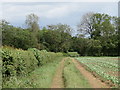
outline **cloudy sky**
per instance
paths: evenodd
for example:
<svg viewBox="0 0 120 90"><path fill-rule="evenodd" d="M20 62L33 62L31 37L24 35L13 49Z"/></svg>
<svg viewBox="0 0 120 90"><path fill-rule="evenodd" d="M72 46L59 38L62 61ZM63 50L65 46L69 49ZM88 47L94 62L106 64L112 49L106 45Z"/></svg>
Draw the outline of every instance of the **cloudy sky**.
<svg viewBox="0 0 120 90"><path fill-rule="evenodd" d="M3 2L2 5L2 18L6 20L12 24L13 25L19 27L23 27L25 26L24 22L25 22L26 15L33 13L39 16L40 20L39 21L40 28L44 27L44 26L52 24L57 24L59 23L66 24L70 25L73 29L76 29L76 26L80 21L83 15L88 12L103 13L110 14L108 15L114 16L118 16L118 2Z"/></svg>

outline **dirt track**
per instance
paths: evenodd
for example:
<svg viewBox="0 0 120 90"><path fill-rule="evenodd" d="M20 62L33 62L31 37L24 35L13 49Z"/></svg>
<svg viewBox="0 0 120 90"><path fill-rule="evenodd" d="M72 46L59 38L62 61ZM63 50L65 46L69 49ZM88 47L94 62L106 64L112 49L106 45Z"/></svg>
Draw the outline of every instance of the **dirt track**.
<svg viewBox="0 0 120 90"><path fill-rule="evenodd" d="M108 85L102 82L100 81L102 80L98 80L100 79L95 77L95 75L94 77L92 73L88 71L76 60L72 58L72 60L76 67L80 72L88 81L92 88L110 88ZM64 61L68 58L64 58L59 64L58 69L57 67L56 73L53 79L51 86L51 88L65 88L64 85L63 74L62 76L64 67Z"/></svg>

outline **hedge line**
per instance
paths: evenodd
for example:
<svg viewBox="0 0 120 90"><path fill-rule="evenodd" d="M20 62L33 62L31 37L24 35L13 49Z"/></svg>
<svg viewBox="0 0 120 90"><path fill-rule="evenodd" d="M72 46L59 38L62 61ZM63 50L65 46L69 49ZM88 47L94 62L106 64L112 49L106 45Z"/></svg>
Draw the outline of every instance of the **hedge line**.
<svg viewBox="0 0 120 90"><path fill-rule="evenodd" d="M66 52L68 53L63 53L64 56L75 57L81 56L76 52Z"/></svg>
<svg viewBox="0 0 120 90"><path fill-rule="evenodd" d="M27 50L33 52L34 56L35 56L38 62L38 66L43 65L54 60L56 60L54 59L59 57L57 56L63 56L63 54L61 53L48 52L45 50L41 50L41 51L35 48L31 48Z"/></svg>
<svg viewBox="0 0 120 90"><path fill-rule="evenodd" d="M1 49L3 50L0 50L2 54L2 61L3 65L2 66L2 70L3 80L8 77L15 76L21 76L26 75L30 72L32 71L39 66L43 65L50 62L54 60L60 56L63 56L61 55L63 54L59 53L48 52L44 50L42 51L40 51L34 48L31 48L25 51L25 50L10 48L12 47L6 47L6 46Z"/></svg>

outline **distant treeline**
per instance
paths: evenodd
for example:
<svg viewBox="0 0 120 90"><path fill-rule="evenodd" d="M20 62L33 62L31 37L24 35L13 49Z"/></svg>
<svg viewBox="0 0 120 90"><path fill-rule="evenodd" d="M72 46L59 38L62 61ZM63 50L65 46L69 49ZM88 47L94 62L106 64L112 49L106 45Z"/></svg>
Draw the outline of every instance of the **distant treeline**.
<svg viewBox="0 0 120 90"><path fill-rule="evenodd" d="M41 29L39 27L39 23L38 25L39 19L39 18L37 15L33 14L28 15L25 22L27 26L27 28L25 29L17 27L15 27L9 24L7 21L3 20L2 21L1 23L2 27L2 45L5 46L3 45L11 46L16 48L20 48L24 50L26 50L29 48L36 48L40 50L46 50L52 52L65 52L63 53L72 52L77 52L82 56L118 56L119 44L119 31L120 25L119 27L120 21L120 19L117 17L112 17L106 14L94 13L87 13L82 17L82 21L77 25L78 29L78 33L76 36L72 36L73 30L69 25L65 24L49 25Z"/></svg>

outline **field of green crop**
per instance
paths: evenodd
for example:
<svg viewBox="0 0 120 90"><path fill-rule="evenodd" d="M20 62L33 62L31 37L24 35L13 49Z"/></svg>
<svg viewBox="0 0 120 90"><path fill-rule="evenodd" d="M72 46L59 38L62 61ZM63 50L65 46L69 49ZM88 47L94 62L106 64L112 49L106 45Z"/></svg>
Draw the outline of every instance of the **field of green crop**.
<svg viewBox="0 0 120 90"><path fill-rule="evenodd" d="M119 71L118 66L118 57L78 57L80 58L76 58L79 62L86 66L87 66L90 71L96 72L96 74L97 74L102 78L105 80L111 81L112 83L117 85L120 84L120 83L118 79L118 69Z"/></svg>

